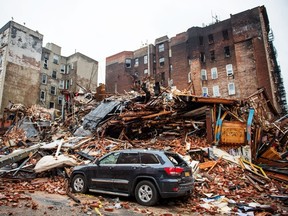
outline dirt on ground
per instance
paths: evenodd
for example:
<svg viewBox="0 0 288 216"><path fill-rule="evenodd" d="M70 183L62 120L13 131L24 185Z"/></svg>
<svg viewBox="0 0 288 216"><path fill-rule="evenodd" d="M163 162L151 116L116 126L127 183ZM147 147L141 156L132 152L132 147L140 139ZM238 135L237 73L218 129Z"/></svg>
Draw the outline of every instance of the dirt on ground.
<svg viewBox="0 0 288 216"><path fill-rule="evenodd" d="M136 203L136 201L132 198L122 198L111 196L102 196L98 194L73 194L73 196L81 202L79 203L65 195L54 194L50 194L46 192L38 191L31 193L27 191L25 193L25 199L21 200L17 203L10 203L7 205L2 205L0 208L0 215L6 216L10 215L33 216L45 215L58 216L103 215L101 216L118 215L134 216L141 215L151 215L172 216L183 215L181 216L191 215L191 213L185 211L180 205L183 200L161 200L156 206L150 207L142 206ZM198 215L195 212L194 215Z"/></svg>

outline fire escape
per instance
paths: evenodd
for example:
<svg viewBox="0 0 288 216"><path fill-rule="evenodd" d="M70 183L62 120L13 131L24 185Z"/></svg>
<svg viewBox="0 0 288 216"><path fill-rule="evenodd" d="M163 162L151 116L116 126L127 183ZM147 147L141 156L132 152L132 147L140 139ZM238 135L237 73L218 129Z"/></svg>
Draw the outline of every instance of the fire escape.
<svg viewBox="0 0 288 216"><path fill-rule="evenodd" d="M269 52L270 57L273 67L274 77L277 90L278 91L274 94L277 94L278 102L281 108L281 113L279 114L283 115L287 114L287 107L286 94L282 76L281 75L281 71L280 67L277 62L277 53L276 49L273 44L274 36L272 30L271 30L268 36L268 42L270 53Z"/></svg>

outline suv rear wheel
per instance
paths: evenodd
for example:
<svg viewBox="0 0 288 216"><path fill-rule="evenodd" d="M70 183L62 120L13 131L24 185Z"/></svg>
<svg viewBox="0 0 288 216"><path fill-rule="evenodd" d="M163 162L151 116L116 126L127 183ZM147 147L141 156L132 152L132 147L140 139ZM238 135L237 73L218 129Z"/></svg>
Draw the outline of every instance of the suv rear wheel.
<svg viewBox="0 0 288 216"><path fill-rule="evenodd" d="M138 203L142 205L148 206L152 206L153 205L158 201L158 194L157 190L155 186L152 182L144 180L145 181L140 181L137 185L135 189L135 197Z"/></svg>
<svg viewBox="0 0 288 216"><path fill-rule="evenodd" d="M71 183L72 191L78 193L85 193L87 191L87 187L86 180L84 176L80 174L78 174L74 176Z"/></svg>

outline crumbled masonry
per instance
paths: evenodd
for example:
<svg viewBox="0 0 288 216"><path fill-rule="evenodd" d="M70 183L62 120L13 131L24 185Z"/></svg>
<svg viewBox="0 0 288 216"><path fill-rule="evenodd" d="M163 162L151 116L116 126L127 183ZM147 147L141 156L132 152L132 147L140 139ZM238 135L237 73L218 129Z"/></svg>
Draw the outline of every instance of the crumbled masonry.
<svg viewBox="0 0 288 216"><path fill-rule="evenodd" d="M65 115L61 115L61 111L45 108L35 105L31 107L16 104L6 109L1 126L0 161L0 205L17 206L18 200L25 200L31 208L38 208L29 198L25 191L33 192L37 190L52 193L66 195L76 202L82 202L70 192L68 187L67 178L73 166L89 163L108 152L119 149L134 148L151 148L177 152L183 156L191 166L195 179L195 191L186 201L176 199L175 203L184 213L195 212L211 214L232 214L248 212L287 215L288 188L288 116L279 116L267 98L265 90L261 89L246 99L241 101L235 99L200 97L176 90L162 89L156 97L151 89L147 89L150 93L148 98L146 92L129 92L124 95L109 94L99 95L89 92L74 97L72 107L64 107ZM88 211L96 206L99 207L99 200L92 203L81 203L83 210ZM117 211L110 202L106 206L101 206L103 211ZM119 206L129 209L129 202L121 202Z"/></svg>

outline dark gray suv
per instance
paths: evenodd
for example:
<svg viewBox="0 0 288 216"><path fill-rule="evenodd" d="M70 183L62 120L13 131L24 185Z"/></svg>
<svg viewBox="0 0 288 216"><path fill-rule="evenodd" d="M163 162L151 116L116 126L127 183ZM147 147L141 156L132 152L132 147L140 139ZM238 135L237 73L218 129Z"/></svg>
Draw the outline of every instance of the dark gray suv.
<svg viewBox="0 0 288 216"><path fill-rule="evenodd" d="M88 191L123 196L134 196L139 204L149 206L153 205L157 202L159 198L167 198L184 196L188 195L192 192L194 182L191 169L178 153L156 150L131 149L127 150L114 151L96 160L95 163L75 167L72 172L70 178L70 183L73 192L84 193Z"/></svg>

